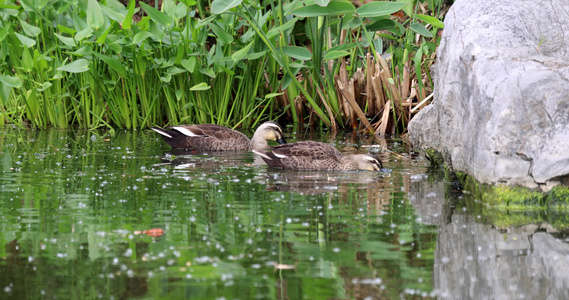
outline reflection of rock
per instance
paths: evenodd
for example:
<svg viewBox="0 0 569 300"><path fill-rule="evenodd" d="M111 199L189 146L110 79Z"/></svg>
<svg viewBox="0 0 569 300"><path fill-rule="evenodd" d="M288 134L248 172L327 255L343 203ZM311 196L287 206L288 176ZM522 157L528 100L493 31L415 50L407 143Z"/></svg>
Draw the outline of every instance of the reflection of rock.
<svg viewBox="0 0 569 300"><path fill-rule="evenodd" d="M475 214L471 215L459 207L467 207L459 204L465 201L476 201L473 196L449 194L448 187L442 175L436 172L431 172L423 176L413 175L410 180L409 200L424 223L440 225L434 257L433 286L440 299L569 299L569 244L555 238L562 234L548 223L532 224L504 229L500 229L495 226L481 223L488 216ZM511 218L506 211L502 217L496 211L492 219L500 220ZM550 221L555 219L549 214Z"/></svg>
<svg viewBox="0 0 569 300"><path fill-rule="evenodd" d="M527 226L505 230L499 230L490 225L476 223L476 216L453 214L451 223L442 225L439 232L435 254L435 264L433 274L434 287L439 291L440 299L569 299L569 272L569 244L564 243L545 232L537 231L540 226Z"/></svg>
<svg viewBox="0 0 569 300"><path fill-rule="evenodd" d="M410 175L411 184L408 195L409 200L416 212L422 219L422 223L433 225L441 224L441 218L445 201L445 188L446 184L444 180L442 172L438 172L436 173ZM429 180L426 179L430 176Z"/></svg>

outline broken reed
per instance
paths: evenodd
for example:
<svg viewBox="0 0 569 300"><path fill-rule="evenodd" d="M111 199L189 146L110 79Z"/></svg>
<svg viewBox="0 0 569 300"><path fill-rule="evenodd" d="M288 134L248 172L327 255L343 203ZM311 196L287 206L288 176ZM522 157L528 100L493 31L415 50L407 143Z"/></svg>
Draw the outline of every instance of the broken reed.
<svg viewBox="0 0 569 300"><path fill-rule="evenodd" d="M339 128L366 128L382 134L403 131L418 103L432 91L429 70L437 44L436 33L443 24L428 14L441 9L442 1L394 2L380 1L357 8L347 2L333 2L304 6L298 2L272 1L267 9L255 3L215 0L211 6L211 13L202 8L209 6L190 0L180 1L164 0L159 9L143 4L138 9L132 0L126 7L117 0L95 1L53 0L50 4L40 1L5 2L0 10L0 124L9 123L38 128L78 126L85 128L146 128L153 125L192 123L212 123L253 127L263 120L280 118L281 122L301 123ZM133 23L133 16L141 8L145 16ZM399 20L390 14L405 11L403 20Z"/></svg>

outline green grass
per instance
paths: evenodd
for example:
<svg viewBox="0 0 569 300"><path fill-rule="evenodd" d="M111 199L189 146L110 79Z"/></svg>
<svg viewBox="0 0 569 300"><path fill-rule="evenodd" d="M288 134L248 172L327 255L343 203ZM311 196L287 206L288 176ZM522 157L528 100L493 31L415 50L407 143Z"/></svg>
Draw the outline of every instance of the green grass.
<svg viewBox="0 0 569 300"><path fill-rule="evenodd" d="M0 125L9 123L43 129L50 127L115 128L135 129L158 125L188 123L215 123L223 125L253 127L263 120L280 118L281 122L327 126L334 129L368 127L368 131L376 131L383 123L383 133L404 131L413 107L433 90L429 70L433 60L445 7L442 0L375 2L357 8L345 1L286 2L282 0L265 2L216 0L210 3L191 0L164 0L159 8L132 0L126 6L116 0L25 0L20 2L4 1L0 6ZM384 72L375 87L368 80L379 71ZM381 60L386 60L386 65L376 70ZM356 86L350 80L359 74ZM140 20L132 17L142 12ZM392 17L393 12L403 16Z"/></svg>

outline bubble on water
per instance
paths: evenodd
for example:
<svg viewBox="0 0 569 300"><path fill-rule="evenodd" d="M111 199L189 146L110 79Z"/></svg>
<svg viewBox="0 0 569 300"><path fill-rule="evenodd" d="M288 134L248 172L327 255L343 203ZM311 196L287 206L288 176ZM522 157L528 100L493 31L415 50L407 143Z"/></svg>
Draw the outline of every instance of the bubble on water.
<svg viewBox="0 0 569 300"><path fill-rule="evenodd" d="M361 278L363 279L359 279L359 284L377 285L381 284L382 282L383 281L379 278Z"/></svg>

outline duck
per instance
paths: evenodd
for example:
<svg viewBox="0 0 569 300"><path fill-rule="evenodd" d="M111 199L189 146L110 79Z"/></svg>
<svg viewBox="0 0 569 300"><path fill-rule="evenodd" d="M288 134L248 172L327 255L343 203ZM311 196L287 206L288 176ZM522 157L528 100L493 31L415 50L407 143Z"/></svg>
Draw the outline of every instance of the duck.
<svg viewBox="0 0 569 300"><path fill-rule="evenodd" d="M278 145L272 148L272 151L266 151L254 148L253 152L261 157L269 167L293 170L360 170L379 171L383 168L381 160L374 155L368 154L364 154L344 155L330 144L313 141L300 141L300 142Z"/></svg>
<svg viewBox="0 0 569 300"><path fill-rule="evenodd" d="M244 151L265 149L269 147L267 141L272 140L282 144L287 143L284 138L282 129L278 123L271 121L267 121L259 126L255 132L251 140L244 134L235 130L225 127L213 124L197 124L170 126L166 128L155 127L149 128L160 134L163 138L172 148L179 149L191 149L201 151Z"/></svg>

